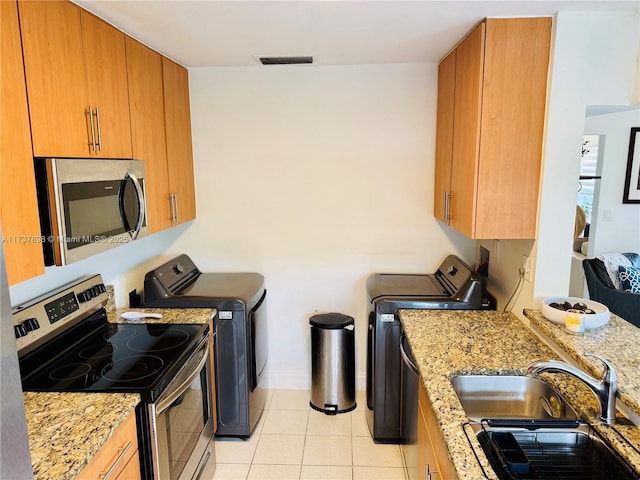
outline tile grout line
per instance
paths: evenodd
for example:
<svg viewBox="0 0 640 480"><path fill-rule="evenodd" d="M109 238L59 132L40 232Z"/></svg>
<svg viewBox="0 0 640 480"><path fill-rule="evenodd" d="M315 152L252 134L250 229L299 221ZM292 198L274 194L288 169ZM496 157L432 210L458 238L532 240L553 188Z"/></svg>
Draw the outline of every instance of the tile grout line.
<svg viewBox="0 0 640 480"><path fill-rule="evenodd" d="M288 406L294 408L277 408L274 410L270 409L274 404L275 394L270 395L269 407L265 408L264 415L260 420L261 424L257 435L255 448L252 453L247 473L244 477L247 480L250 478L251 472L254 465L259 465L254 463L258 452L258 445L262 439L265 429L266 419L268 412L278 410L293 410L306 412L306 423L304 431L302 447L302 454L298 465L298 480L303 478L305 451L308 445L308 437L311 433L310 428L313 418L312 414L316 412L308 405L304 410L300 408L295 408L295 404L289 406L280 401L281 406ZM355 435L356 429L354 426L355 417L353 412L349 412L349 431L350 465L308 465L312 472L314 469L326 467L349 468L349 474L345 478L356 479L355 467L355 461L354 440L357 438L366 437L366 435ZM321 433L326 431L321 428L318 436L323 437ZM357 428L358 433L361 433L361 424ZM282 433L282 435L295 435L292 433ZM394 468L395 466L389 466L386 468ZM344 435L334 435L335 436L341 437ZM281 465L273 463L272 465ZM297 464L288 464L294 466Z"/></svg>

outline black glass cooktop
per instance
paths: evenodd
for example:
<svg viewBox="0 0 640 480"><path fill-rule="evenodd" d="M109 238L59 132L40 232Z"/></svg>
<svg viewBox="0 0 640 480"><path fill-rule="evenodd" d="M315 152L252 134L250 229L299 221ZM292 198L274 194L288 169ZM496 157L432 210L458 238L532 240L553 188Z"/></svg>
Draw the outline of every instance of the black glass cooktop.
<svg viewBox="0 0 640 480"><path fill-rule="evenodd" d="M84 392L120 392L139 393L145 401L153 401L174 376L207 333L208 325L172 324L110 324L102 315L82 322L64 335L31 352L20 360L23 390L27 391Z"/></svg>

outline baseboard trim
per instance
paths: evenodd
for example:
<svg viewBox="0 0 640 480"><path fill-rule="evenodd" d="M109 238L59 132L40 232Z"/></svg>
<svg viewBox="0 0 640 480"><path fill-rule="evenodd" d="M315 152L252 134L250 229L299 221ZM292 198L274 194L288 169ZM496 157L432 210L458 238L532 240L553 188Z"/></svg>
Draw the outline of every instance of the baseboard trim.
<svg viewBox="0 0 640 480"><path fill-rule="evenodd" d="M311 377L309 374L291 373L266 373L264 380L264 388L275 389L311 389ZM355 378L356 390L366 390L366 373L358 373Z"/></svg>

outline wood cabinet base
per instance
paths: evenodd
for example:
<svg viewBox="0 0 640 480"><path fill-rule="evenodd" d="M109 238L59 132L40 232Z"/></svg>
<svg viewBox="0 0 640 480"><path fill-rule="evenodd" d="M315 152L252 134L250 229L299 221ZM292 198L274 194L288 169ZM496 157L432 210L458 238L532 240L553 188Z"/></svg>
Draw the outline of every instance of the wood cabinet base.
<svg viewBox="0 0 640 480"><path fill-rule="evenodd" d="M119 426L110 438L100 449L76 478L80 480L94 480L98 479L119 480L137 480L141 479L135 417L135 413L131 413L124 423Z"/></svg>
<svg viewBox="0 0 640 480"><path fill-rule="evenodd" d="M420 480L424 479L431 480L449 479L456 478L455 470L448 454L448 449L444 441L443 437L432 410L430 401L428 399L424 386L420 383L419 387L418 404L418 451L417 455L418 463L417 478Z"/></svg>

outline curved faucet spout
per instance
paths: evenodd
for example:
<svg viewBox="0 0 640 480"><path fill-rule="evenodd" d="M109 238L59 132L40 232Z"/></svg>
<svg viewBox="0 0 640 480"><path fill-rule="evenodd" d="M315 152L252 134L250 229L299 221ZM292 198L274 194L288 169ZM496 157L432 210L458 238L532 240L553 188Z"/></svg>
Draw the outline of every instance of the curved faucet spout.
<svg viewBox="0 0 640 480"><path fill-rule="evenodd" d="M587 355L598 359L604 363L604 371L602 377L599 379L593 377L583 371L564 362L553 360L542 360L534 362L528 367L528 375L540 374L544 372L557 373L565 373L573 376L588 385L594 392L598 398L601 410L600 417L606 424L614 424L616 411L615 404L616 400L617 380L617 375L613 366L609 361L599 356L593 354L587 353Z"/></svg>

